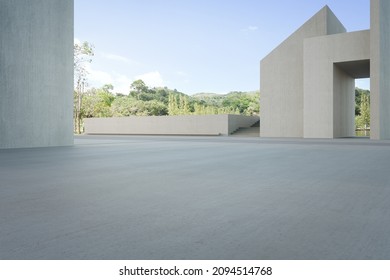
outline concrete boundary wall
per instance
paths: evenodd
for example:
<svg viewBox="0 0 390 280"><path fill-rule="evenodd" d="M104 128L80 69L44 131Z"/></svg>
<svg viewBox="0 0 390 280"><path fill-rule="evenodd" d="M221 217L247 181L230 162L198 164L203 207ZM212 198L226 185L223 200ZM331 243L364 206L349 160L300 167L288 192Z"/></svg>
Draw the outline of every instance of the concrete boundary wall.
<svg viewBox="0 0 390 280"><path fill-rule="evenodd" d="M142 135L228 135L241 127L249 127L259 121L259 116L225 115L205 115L197 116L189 115L187 116L141 116L127 117L105 118L90 118L84 120L86 134L119 134Z"/></svg>

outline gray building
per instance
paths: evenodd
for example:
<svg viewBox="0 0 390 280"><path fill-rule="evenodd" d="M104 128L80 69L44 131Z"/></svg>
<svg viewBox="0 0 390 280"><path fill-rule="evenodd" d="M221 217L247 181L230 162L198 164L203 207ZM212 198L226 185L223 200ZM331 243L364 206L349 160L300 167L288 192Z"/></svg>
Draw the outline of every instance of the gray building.
<svg viewBox="0 0 390 280"><path fill-rule="evenodd" d="M367 30L347 33L345 28L330 9L326 6L317 13L261 61L261 137L267 137L336 138L354 136L354 100L355 78L371 78L371 139L390 139L390 2L386 0L371 0L371 29Z"/></svg>
<svg viewBox="0 0 390 280"><path fill-rule="evenodd" d="M0 90L0 148L40 147L45 146L64 146L73 144L73 126L72 122L73 106L73 29L73 0L0 0Z"/></svg>

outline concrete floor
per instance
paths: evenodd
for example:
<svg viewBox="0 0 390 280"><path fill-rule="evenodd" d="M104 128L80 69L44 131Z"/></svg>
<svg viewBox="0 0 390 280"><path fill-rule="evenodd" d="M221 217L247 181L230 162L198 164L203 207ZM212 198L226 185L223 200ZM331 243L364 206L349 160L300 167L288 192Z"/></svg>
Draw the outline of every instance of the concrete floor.
<svg viewBox="0 0 390 280"><path fill-rule="evenodd" d="M74 147L0 150L0 259L390 259L390 141L377 142L364 139L312 140L242 138L234 137L176 137L85 136L76 138Z"/></svg>

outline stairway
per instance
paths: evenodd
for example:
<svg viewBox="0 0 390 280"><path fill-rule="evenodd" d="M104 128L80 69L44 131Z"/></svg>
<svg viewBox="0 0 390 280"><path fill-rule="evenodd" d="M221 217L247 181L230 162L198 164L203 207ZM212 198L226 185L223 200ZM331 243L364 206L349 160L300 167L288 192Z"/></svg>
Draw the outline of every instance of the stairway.
<svg viewBox="0 0 390 280"><path fill-rule="evenodd" d="M260 137L260 121L258 121L250 127L242 127L237 130L231 134L231 136L240 137Z"/></svg>

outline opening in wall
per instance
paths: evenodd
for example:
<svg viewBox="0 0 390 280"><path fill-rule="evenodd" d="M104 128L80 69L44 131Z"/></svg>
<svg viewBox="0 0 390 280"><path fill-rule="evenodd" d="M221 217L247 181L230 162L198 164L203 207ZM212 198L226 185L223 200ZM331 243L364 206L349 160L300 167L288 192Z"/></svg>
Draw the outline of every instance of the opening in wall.
<svg viewBox="0 0 390 280"><path fill-rule="evenodd" d="M370 137L370 78L365 78L363 79L356 79L355 82L355 124L356 136L365 137Z"/></svg>

